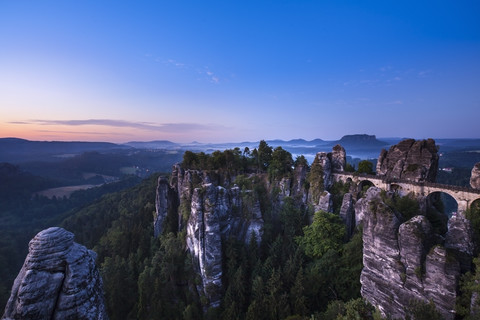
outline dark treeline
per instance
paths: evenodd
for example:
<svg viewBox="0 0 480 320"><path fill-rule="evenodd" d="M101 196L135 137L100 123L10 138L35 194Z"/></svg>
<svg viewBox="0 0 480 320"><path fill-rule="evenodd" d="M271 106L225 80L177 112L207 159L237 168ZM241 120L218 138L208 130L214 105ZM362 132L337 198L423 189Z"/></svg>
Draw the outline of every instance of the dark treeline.
<svg viewBox="0 0 480 320"><path fill-rule="evenodd" d="M0 275L0 306L5 305L10 293L11 286L28 252L28 243L38 232L51 226L57 226L67 217L99 198L103 195L125 189L139 183L141 179L133 176L127 177L117 182L90 189L76 191L68 198L55 198L51 199L41 196L32 196L33 192L42 189L51 182L46 179L19 171L15 166L4 164L3 170L0 174L1 187L0 198Z"/></svg>

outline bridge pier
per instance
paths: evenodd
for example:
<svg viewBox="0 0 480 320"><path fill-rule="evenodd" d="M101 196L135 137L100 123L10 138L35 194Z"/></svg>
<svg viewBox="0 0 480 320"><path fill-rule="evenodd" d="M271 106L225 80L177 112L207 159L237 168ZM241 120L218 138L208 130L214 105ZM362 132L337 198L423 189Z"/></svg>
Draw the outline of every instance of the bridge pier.
<svg viewBox="0 0 480 320"><path fill-rule="evenodd" d="M457 211L459 212L457 213L462 213L466 211L467 210L469 206L468 205L468 200L457 200L458 207Z"/></svg>

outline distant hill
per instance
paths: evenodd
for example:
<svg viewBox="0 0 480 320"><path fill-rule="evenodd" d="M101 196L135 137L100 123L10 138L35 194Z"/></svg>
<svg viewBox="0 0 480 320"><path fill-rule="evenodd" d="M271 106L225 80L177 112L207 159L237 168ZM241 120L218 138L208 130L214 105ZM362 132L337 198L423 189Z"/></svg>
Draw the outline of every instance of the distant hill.
<svg viewBox="0 0 480 320"><path fill-rule="evenodd" d="M33 141L15 138L0 138L0 162L20 163L34 160L51 161L56 159L74 154L80 154L89 151L101 151L117 149L124 149L129 147L112 143L104 142L81 142L75 141L71 142L57 141Z"/></svg>
<svg viewBox="0 0 480 320"><path fill-rule="evenodd" d="M133 141L125 143L124 145L136 148L143 149L170 149L180 147L180 145L176 143L166 140L157 140L153 141L149 141L145 142L139 141Z"/></svg>
<svg viewBox="0 0 480 320"><path fill-rule="evenodd" d="M337 141L337 143L345 147L350 146L368 147L377 146L385 146L389 143L382 141L378 140L375 135L360 134L357 134L353 135L347 135L343 136L340 140Z"/></svg>

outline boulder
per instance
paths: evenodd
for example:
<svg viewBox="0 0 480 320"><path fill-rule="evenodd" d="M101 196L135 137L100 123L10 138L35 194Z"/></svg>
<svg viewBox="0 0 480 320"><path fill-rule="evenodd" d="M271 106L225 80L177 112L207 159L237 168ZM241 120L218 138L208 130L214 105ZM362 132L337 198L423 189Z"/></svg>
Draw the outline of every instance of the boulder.
<svg viewBox="0 0 480 320"><path fill-rule="evenodd" d="M29 243L29 251L23 266L14 282L10 297L7 303L2 319L108 319L104 302L102 281L99 272L95 265L96 253L73 241L75 235L61 228L51 227L38 233Z"/></svg>
<svg viewBox="0 0 480 320"><path fill-rule="evenodd" d="M392 180L401 179L417 182L435 182L438 169L438 149L433 139L423 140L406 139L391 147L388 151L382 150L379 156L376 169L377 175L385 177Z"/></svg>

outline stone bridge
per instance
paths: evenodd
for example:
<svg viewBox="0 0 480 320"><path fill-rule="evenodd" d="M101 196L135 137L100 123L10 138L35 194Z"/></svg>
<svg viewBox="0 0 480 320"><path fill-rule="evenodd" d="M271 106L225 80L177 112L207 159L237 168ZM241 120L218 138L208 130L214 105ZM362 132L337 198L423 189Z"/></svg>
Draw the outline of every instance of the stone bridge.
<svg viewBox="0 0 480 320"><path fill-rule="evenodd" d="M458 212L463 212L469 208L474 201L480 200L480 190L466 187L454 186L428 182L415 182L407 180L397 179L387 179L381 176L342 172L332 172L335 181L340 181L344 182L351 181L361 186L368 182L372 183L376 187L380 188L387 191L395 191L402 195L405 195L412 192L414 194L426 197L435 192L443 192L453 197L456 201L458 205Z"/></svg>

